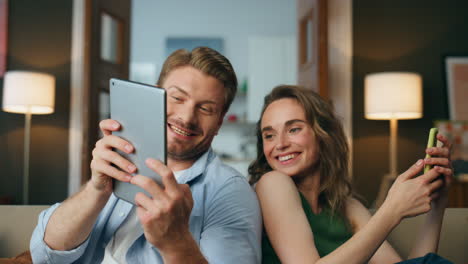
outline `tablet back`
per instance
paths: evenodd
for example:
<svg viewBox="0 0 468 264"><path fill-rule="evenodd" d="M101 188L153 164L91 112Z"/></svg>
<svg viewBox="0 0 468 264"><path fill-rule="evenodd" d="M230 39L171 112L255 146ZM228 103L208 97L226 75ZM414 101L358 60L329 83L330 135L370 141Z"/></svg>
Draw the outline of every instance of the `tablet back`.
<svg viewBox="0 0 468 264"><path fill-rule="evenodd" d="M116 79L110 79L110 105L111 119L118 121L121 125L121 130L112 133L130 142L134 146L135 152L128 154L116 150L119 154L133 163L137 168L136 174L147 176L153 178L156 182L161 183L161 177L145 165L145 161L148 157L160 160L166 164L166 94L164 89L149 85ZM135 193L142 192L151 197L149 194L139 187L130 183L114 180L113 184L114 188L114 195L134 204Z"/></svg>

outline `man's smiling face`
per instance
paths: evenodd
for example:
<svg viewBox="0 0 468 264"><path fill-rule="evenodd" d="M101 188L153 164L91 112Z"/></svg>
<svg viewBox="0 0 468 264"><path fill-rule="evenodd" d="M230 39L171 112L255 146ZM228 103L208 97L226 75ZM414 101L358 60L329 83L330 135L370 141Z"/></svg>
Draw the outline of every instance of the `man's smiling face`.
<svg viewBox="0 0 468 264"><path fill-rule="evenodd" d="M222 123L224 114L223 110L225 94L225 89L223 83L213 77L206 74L191 66L183 66L174 70L169 73L162 86L167 91L167 126L168 158L175 160L195 160L208 150L214 137L217 133Z"/></svg>

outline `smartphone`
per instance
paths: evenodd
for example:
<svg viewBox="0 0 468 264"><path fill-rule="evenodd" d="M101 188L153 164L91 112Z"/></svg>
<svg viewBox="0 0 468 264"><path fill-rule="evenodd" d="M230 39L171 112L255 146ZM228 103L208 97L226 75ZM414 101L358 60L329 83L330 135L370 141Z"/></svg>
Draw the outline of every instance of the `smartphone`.
<svg viewBox="0 0 468 264"><path fill-rule="evenodd" d="M139 174L152 178L156 183L162 183L162 177L150 169L146 166L145 161L148 158L154 158L166 163L166 94L164 89L149 85L124 80L114 79L110 79L110 109L111 119L118 121L121 125L121 130L111 133L128 141L134 146L135 150L133 153L129 154L116 150L119 154L136 165L137 171L132 175ZM137 192L142 192L151 198L151 195L138 186L125 182L114 180L113 184L115 196L134 204L134 198Z"/></svg>
<svg viewBox="0 0 468 264"><path fill-rule="evenodd" d="M426 148L435 147L437 146L437 139L436 137L438 133L438 129L436 128L431 128L429 132L429 136ZM427 164L426 164L424 168L424 173L428 172L429 170L433 168L433 165ZM425 158L431 158L431 155L427 154L426 154Z"/></svg>

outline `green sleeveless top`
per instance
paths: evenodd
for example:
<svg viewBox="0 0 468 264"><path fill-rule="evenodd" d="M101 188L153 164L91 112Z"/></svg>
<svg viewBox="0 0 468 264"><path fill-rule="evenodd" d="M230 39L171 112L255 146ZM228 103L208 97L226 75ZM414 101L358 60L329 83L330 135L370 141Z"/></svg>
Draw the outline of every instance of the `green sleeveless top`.
<svg viewBox="0 0 468 264"><path fill-rule="evenodd" d="M344 218L336 214L332 217L331 213L329 209L322 210L320 214L315 215L304 196L300 194L303 209L313 232L315 245L321 258L333 251L349 239L353 235L345 221ZM262 241L262 263L268 264L281 263L272 246L264 230Z"/></svg>

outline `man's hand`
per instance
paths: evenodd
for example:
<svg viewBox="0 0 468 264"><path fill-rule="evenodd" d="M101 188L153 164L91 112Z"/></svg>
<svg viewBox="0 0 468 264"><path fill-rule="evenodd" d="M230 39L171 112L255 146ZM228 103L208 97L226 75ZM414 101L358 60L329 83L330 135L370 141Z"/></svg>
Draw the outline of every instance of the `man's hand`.
<svg viewBox="0 0 468 264"><path fill-rule="evenodd" d="M178 184L171 170L165 165L159 161L152 159L146 159L146 165L162 177L163 187L160 186L151 179L141 175L133 176L130 182L146 190L152 196L151 198L139 192L135 197L135 202L138 206L137 213L143 227L146 240L159 249L162 257L186 254L186 250L192 250L195 243L189 230L189 220L191 211L193 207L193 201L190 189L187 184Z"/></svg>
<svg viewBox="0 0 468 264"><path fill-rule="evenodd" d="M95 147L92 152L93 158L90 165L92 173L91 182L94 188L100 191L104 191L110 194L112 191L112 184L111 177L121 181L129 182L131 178L130 174L136 171L136 166L113 150L114 149L118 149L123 152L130 153L134 152L134 147L128 142L119 137L111 135L113 131L117 131L121 128L119 123L114 120L108 119L100 121L99 126L104 136L104 137L97 142ZM119 168L117 168L111 165L113 164Z"/></svg>

